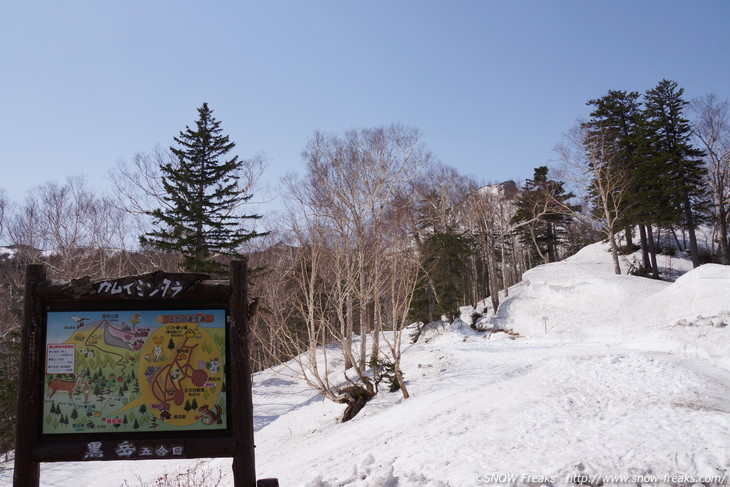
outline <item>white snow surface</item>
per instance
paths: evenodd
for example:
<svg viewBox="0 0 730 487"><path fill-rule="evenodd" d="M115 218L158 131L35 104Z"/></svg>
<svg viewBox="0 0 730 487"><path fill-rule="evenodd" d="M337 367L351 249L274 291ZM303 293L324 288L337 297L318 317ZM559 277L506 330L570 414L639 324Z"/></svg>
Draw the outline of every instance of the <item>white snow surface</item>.
<svg viewBox="0 0 730 487"><path fill-rule="evenodd" d="M322 487L367 486L371 487L509 485L559 485L627 483L661 485L730 484L730 267L707 264L693 270L684 259L663 260L662 265L684 274L672 283L613 273L613 265L604 245L595 243L563 262L535 267L505 296L493 323L519 334L475 332L459 320L427 335L428 341L405 345L402 367L411 397L381 391L351 422L339 423L344 406L323 400L283 365L254 375L256 459L257 478L278 477L281 486ZM195 464L196 460L42 464L41 485L58 487L150 482L165 472L175 472ZM202 460L200 467L220 471L225 477L224 485L232 485L229 459ZM0 485L11 485L12 462L1 465ZM469 323L472 308L463 308L462 319Z"/></svg>

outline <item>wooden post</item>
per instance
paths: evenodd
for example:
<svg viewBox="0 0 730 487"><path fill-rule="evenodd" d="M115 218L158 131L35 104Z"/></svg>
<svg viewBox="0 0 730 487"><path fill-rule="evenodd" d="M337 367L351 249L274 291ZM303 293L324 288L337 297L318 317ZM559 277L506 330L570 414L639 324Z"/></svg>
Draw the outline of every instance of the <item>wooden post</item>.
<svg viewBox="0 0 730 487"><path fill-rule="evenodd" d="M231 369L230 386L234 400L231 405L231 419L237 446L232 465L234 482L234 487L256 487L253 423L253 415L251 370L249 360L250 339L248 325L247 270L247 261L236 260L230 263L230 281L232 290L230 301L230 333L231 345L230 349Z"/></svg>
<svg viewBox="0 0 730 487"><path fill-rule="evenodd" d="M46 278L45 266L41 265L28 265L26 271L24 303L24 321L22 333L20 374L19 381L17 404L16 439L13 485L17 487L38 487L40 483L40 463L33 460L33 448L40 435L40 399L42 377L40 369L41 361L39 343L42 329L43 311L42 300L36 295L36 286Z"/></svg>

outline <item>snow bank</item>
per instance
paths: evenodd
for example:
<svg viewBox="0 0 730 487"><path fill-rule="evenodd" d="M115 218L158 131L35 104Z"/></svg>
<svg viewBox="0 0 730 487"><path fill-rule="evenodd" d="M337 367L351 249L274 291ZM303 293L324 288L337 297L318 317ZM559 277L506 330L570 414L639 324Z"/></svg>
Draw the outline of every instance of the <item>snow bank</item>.
<svg viewBox="0 0 730 487"><path fill-rule="evenodd" d="M659 311L669 319L690 319L699 316L706 316L719 315L730 311L730 266L725 266L714 264L706 264L688 272L661 291L651 296L646 296L641 305L646 308Z"/></svg>
<svg viewBox="0 0 730 487"><path fill-rule="evenodd" d="M523 281L510 291L510 296L500 306L494 322L504 328L511 328L525 336L543 336L547 333L582 332L598 326L612 326L623 321L635 305L637 297L656 293L669 284L664 282L623 275L615 275L605 244L594 244L585 248L574 256L564 261L539 266L528 271L523 276Z"/></svg>

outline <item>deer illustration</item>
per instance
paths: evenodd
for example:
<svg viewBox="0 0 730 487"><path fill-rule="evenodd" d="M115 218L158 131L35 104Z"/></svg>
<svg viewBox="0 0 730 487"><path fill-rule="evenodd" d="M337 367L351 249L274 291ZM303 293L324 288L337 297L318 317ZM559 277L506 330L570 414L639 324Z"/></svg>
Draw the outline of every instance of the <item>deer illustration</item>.
<svg viewBox="0 0 730 487"><path fill-rule="evenodd" d="M57 391L68 392L70 401L73 401L72 395L75 390L79 385L80 382L83 377L83 374L76 374L76 380L71 380L53 379L48 383L49 393L47 397L49 400Z"/></svg>

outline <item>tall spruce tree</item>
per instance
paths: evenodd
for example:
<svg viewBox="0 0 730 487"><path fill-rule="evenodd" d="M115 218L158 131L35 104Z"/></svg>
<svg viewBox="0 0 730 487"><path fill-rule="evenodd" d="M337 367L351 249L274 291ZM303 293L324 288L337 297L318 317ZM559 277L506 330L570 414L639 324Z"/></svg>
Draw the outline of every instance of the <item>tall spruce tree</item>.
<svg viewBox="0 0 730 487"><path fill-rule="evenodd" d="M147 213L152 217L155 229L140 238L141 243L165 252L179 252L183 257L182 268L187 271L220 274L224 267L213 258L222 255L239 256L242 243L262 234L243 228L246 220L259 219L260 215L242 215L237 213L240 206L253 196L239 192L238 180L243 163L237 155L229 156L235 145L223 131L206 102L198 110L199 117L194 128L187 127L174 140L177 146L169 148L178 160L160 165L165 194L160 196L164 206Z"/></svg>
<svg viewBox="0 0 730 487"><path fill-rule="evenodd" d="M654 88L646 92L645 98L644 115L646 128L647 159L643 169L645 173L643 180L654 180L654 185L650 186L651 194L644 195L653 199L655 211L655 223L668 226L677 225L687 230L689 237L689 249L694 268L700 265L699 252L695 230L700 223L707 206L706 169L703 162L704 153L691 144L691 127L684 115L685 106L689 103L682 99L684 90L678 87L676 82L664 79Z"/></svg>
<svg viewBox="0 0 730 487"><path fill-rule="evenodd" d="M606 138L605 143L600 144L601 149L610 150L611 154L602 154L601 160L608 166L596 172L606 178L627 178L629 182L629 187L624 196L614 199L621 202L621 207L611 209L621 221L617 223L624 226L627 242L627 246L632 247L632 225L638 222L632 220L631 208L635 206L635 201L639 194L633 186L637 183L631 177L636 165L639 143L639 130L641 118L641 109L638 92L630 92L615 90L609 90L607 94L600 98L590 100L586 103L594 107L590 120L584 124L588 131L588 137ZM601 181L592 181L590 197L596 202L596 192L594 188L601 186Z"/></svg>

